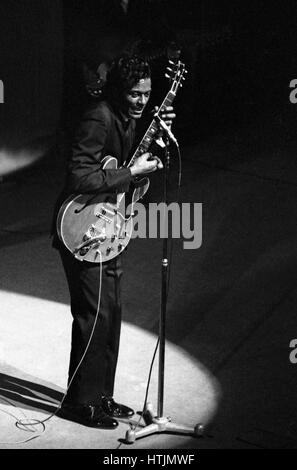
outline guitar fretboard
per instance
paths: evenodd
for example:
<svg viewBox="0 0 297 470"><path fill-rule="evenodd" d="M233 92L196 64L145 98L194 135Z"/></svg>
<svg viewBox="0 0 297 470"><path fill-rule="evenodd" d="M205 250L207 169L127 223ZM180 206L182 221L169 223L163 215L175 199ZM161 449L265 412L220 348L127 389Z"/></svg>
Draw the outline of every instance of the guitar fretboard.
<svg viewBox="0 0 297 470"><path fill-rule="evenodd" d="M132 166L135 162L138 157L144 153L147 152L156 134L159 129L159 126L156 118L154 118L133 155L128 165L128 167ZM156 115L159 116L163 112L164 108L171 105L176 95L171 89L167 94L160 107Z"/></svg>

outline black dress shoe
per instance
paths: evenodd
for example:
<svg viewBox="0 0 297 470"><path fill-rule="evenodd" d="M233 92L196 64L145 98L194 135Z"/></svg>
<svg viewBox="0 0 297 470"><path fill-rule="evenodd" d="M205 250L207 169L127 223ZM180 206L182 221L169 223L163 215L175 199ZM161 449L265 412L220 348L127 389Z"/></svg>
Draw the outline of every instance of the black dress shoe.
<svg viewBox="0 0 297 470"><path fill-rule="evenodd" d="M56 416L88 426L103 429L114 429L118 426L118 422L105 413L102 406L85 405L77 405L63 404L56 414Z"/></svg>
<svg viewBox="0 0 297 470"><path fill-rule="evenodd" d="M118 418L128 418L134 415L134 410L124 405L116 403L112 397L104 396L103 396L101 400L102 409L103 409L105 413L111 417Z"/></svg>

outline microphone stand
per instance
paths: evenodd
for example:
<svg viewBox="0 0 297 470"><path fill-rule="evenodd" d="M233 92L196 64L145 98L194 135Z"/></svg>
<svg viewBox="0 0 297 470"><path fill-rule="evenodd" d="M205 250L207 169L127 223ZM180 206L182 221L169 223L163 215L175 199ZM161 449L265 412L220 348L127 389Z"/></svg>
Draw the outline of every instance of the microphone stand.
<svg viewBox="0 0 297 470"><path fill-rule="evenodd" d="M159 324L159 352L158 375L158 390L157 417L154 412L153 405L149 402L145 403L143 418L145 422L145 426L137 430L131 428L126 433L126 442L133 443L136 439L156 433L170 432L196 436L202 436L204 432L204 428L203 424L199 423L192 427L171 422L171 417L163 417L164 389L165 355L166 329L166 319L168 291L168 271L169 267L168 254L168 238L164 236L163 241L161 268L161 302ZM170 162L169 139L167 134L165 141L165 154L163 199L164 207L167 207L168 201L168 197L167 193L168 189ZM178 145L175 138L176 145Z"/></svg>

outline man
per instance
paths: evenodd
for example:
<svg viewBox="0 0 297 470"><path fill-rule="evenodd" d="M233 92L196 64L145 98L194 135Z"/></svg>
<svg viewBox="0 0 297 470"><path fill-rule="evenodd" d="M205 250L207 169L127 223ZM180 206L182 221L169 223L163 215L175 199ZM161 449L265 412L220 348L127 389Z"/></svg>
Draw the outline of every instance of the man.
<svg viewBox="0 0 297 470"><path fill-rule="evenodd" d="M122 274L120 256L101 264L78 261L57 239L56 245L60 252L69 287L71 300L71 310L73 318L71 351L67 392L57 415L92 427L114 429L118 426L117 418L131 417L135 412L130 408L115 402L113 398L114 384L119 344L121 321L120 279ZM82 119L72 151L66 187L65 196L75 193L126 192L135 176L149 173L163 167L159 158L145 152L131 167L121 167L128 158L134 140L135 124L141 117L151 93L151 78L149 65L141 59L135 57L123 57L112 66L107 78L104 100L93 103ZM107 155L115 156L118 161L118 169L102 169L101 161ZM170 106L162 116L169 126L175 116ZM101 275L101 295L99 295L100 275Z"/></svg>

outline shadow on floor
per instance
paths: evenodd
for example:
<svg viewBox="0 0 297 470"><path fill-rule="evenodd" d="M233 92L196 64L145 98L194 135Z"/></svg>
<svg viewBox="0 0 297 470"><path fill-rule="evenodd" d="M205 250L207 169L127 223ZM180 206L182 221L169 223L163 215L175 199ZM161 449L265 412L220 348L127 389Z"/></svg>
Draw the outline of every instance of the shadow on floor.
<svg viewBox="0 0 297 470"><path fill-rule="evenodd" d="M51 413L55 412L58 404L63 399L63 393L60 392L52 388L30 381L21 379L16 377L1 373L0 376L0 401L15 406L21 403L22 408L43 410Z"/></svg>

